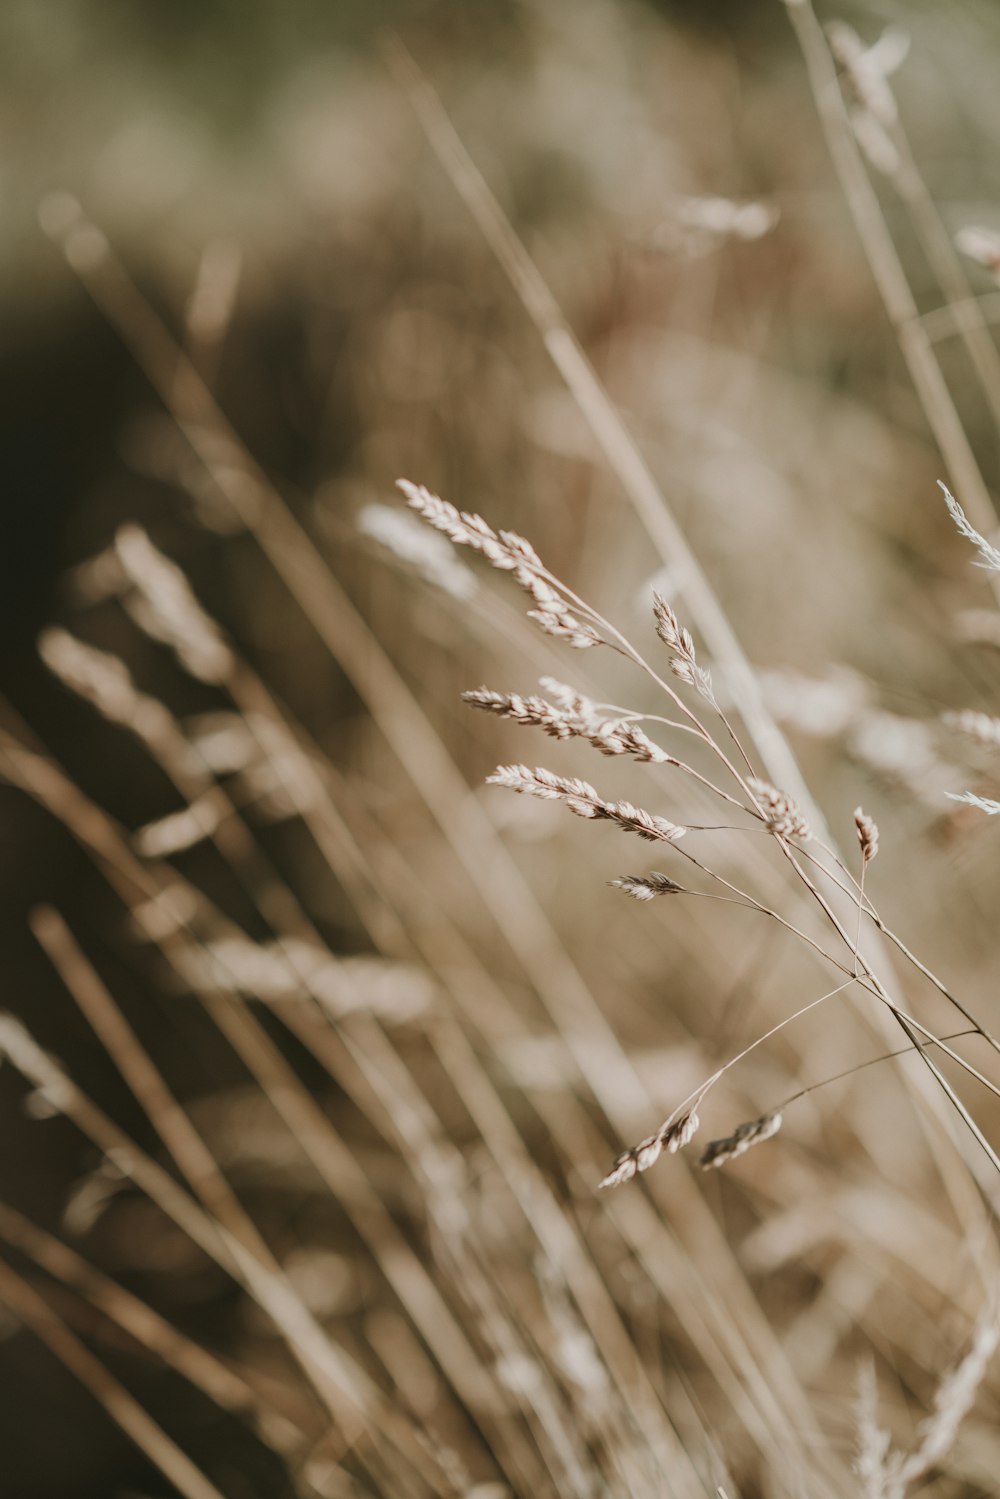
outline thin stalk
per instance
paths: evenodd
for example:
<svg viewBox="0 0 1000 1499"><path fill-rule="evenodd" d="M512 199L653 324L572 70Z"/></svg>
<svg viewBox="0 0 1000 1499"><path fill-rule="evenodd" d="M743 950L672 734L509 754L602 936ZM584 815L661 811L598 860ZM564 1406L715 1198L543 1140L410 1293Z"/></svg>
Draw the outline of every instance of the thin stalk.
<svg viewBox="0 0 1000 1499"><path fill-rule="evenodd" d="M36 1335L80 1382L143 1454L186 1499L224 1499L222 1493L172 1440L110 1372L85 1346L34 1288L8 1265L0 1259L0 1298Z"/></svg>
<svg viewBox="0 0 1000 1499"><path fill-rule="evenodd" d="M728 1060L675 1107L664 1123L668 1126L684 1114L697 1108L710 1090L724 1075L758 1047L798 1019L847 988L857 980L851 976L846 981L802 1006L792 1014L785 1017Z"/></svg>
<svg viewBox="0 0 1000 1499"><path fill-rule="evenodd" d="M938 976L919 959L896 932L888 926L858 882L845 870L864 903L866 914L878 930L933 986L968 1021L975 1031L987 1041L994 1050L1000 1053L1000 1041L975 1017ZM807 847L799 847L800 856L818 868L846 894L852 893L846 885L816 860ZM821 845L827 853L832 852L825 845Z"/></svg>
<svg viewBox="0 0 1000 1499"><path fill-rule="evenodd" d="M83 1259L79 1254L25 1218L10 1205L0 1202L0 1236L8 1245L29 1257L42 1269L81 1295L144 1349L152 1352L223 1410L251 1422L258 1436L287 1462L302 1454L308 1436L299 1424L270 1406L247 1382L203 1347L193 1342L140 1299Z"/></svg>
<svg viewBox="0 0 1000 1499"><path fill-rule="evenodd" d="M819 119L831 157L866 256L931 431L943 457L952 483L975 526L988 535L997 525L996 510L926 330L900 258L871 183L846 110L828 41L810 0L785 0L785 7L802 52ZM991 575L988 580L1000 599L1000 575Z"/></svg>
<svg viewBox="0 0 1000 1499"><path fill-rule="evenodd" d="M604 388L551 291L496 198L462 142L431 85L401 41L393 37L386 50L388 63L406 94L438 160L508 278L554 364L663 562L675 570L681 591L714 660L721 668L761 762L774 783L785 787L804 808L814 828L822 828L822 820L784 734L766 706L757 678L734 630L637 443Z"/></svg>
<svg viewBox="0 0 1000 1499"><path fill-rule="evenodd" d="M894 1050L855 1064L789 1095L776 1107L776 1111L782 1112L794 1103L823 1087L849 1077L879 1063L910 1055L915 1048L909 1046ZM973 1028L950 1033L946 1037L930 1039L917 1044L917 1049L978 1034Z"/></svg>

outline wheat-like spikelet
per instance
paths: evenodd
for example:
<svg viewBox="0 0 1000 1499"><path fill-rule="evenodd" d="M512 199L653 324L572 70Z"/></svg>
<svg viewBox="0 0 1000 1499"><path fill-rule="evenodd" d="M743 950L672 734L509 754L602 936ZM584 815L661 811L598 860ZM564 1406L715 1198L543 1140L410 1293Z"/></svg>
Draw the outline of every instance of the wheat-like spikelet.
<svg viewBox="0 0 1000 1499"><path fill-rule="evenodd" d="M909 1453L890 1451L890 1434L878 1425L877 1394L873 1370L869 1365L861 1368L857 1407L858 1429L854 1472L862 1482L864 1499L904 1499L911 1485L939 1464L953 1445L960 1426L967 1415L1000 1340L1000 1321L994 1308L981 1315L966 1353L939 1385L931 1411L918 1428L917 1443Z"/></svg>
<svg viewBox="0 0 1000 1499"><path fill-rule="evenodd" d="M407 505L431 526L445 535L455 544L467 546L481 555L494 566L502 570L513 570L524 565L541 567L541 561L531 544L513 531L495 532L479 514L460 510L450 502L443 499L424 487L401 478L397 483L405 497Z"/></svg>
<svg viewBox="0 0 1000 1499"><path fill-rule="evenodd" d="M853 815L861 851L863 864L866 865L877 856L879 845L879 833L878 826L870 816L859 806L855 810Z"/></svg>
<svg viewBox="0 0 1000 1499"><path fill-rule="evenodd" d="M758 778L750 778L747 783L757 799L762 805L761 812L768 830L777 836L786 838L797 837L805 841L811 838L811 829L791 797L768 782Z"/></svg>
<svg viewBox="0 0 1000 1499"><path fill-rule="evenodd" d="M1000 748L1000 719L975 710L963 710L958 712L947 712L942 715L942 721L945 726L954 729L983 744L995 748Z"/></svg>
<svg viewBox="0 0 1000 1499"><path fill-rule="evenodd" d="M657 1161L663 1152L676 1153L690 1142L699 1127L700 1121L696 1110L691 1109L674 1122L667 1122L653 1135L619 1155L612 1168L599 1184L600 1189L613 1187L633 1179L637 1173L646 1171Z"/></svg>
<svg viewBox="0 0 1000 1499"><path fill-rule="evenodd" d="M576 689L549 675L539 678L539 684L557 706L576 717L587 722L598 721L600 714L597 705L588 697Z"/></svg>
<svg viewBox="0 0 1000 1499"><path fill-rule="evenodd" d="M685 888L661 872L654 870L643 876L633 875L622 876L608 882L611 887L622 890L627 895L639 901L650 901L659 895L679 893L686 893Z"/></svg>
<svg viewBox="0 0 1000 1499"><path fill-rule="evenodd" d="M1000 1323L994 1310L981 1317L968 1350L954 1369L944 1379L937 1390L932 1411L918 1429L919 1443L909 1455L897 1455L889 1464L890 1473L899 1484L900 1492L935 1466L952 1446L961 1423L972 1406L977 1391L1000 1340Z"/></svg>
<svg viewBox="0 0 1000 1499"><path fill-rule="evenodd" d="M973 806L991 816L1000 814L1000 801L979 795L970 791L960 793L946 792L945 795L951 800Z"/></svg>
<svg viewBox="0 0 1000 1499"><path fill-rule="evenodd" d="M703 1170L719 1167L739 1157L752 1147L773 1137L781 1127L783 1115L779 1112L774 1112L740 1125L730 1136L710 1142L703 1154L699 1163Z"/></svg>
<svg viewBox="0 0 1000 1499"><path fill-rule="evenodd" d="M592 626L580 621L558 593L543 579L538 577L527 568L519 568L514 572L515 579L534 599L537 608L528 611L528 617L534 619L546 633L576 648L583 649L602 644L602 638Z"/></svg>
<svg viewBox="0 0 1000 1499"><path fill-rule="evenodd" d="M603 643L602 638L590 624L580 620L561 595L548 581L543 564L531 544L517 533L508 530L494 531L479 514L461 511L426 488L402 479L397 481L408 506L436 530L441 532L457 545L467 546L481 555L496 568L513 573L516 582L533 598L535 608L527 612L546 632L577 648L587 648Z"/></svg>
<svg viewBox="0 0 1000 1499"><path fill-rule="evenodd" d="M462 692L463 700L471 706L508 718L522 725L541 727L546 734L557 739L583 737L602 753L609 756L628 754L641 763L678 763L653 742L638 725L626 718L606 719L580 713L552 704L540 697L496 692L485 687Z"/></svg>
<svg viewBox="0 0 1000 1499"><path fill-rule="evenodd" d="M939 480L938 485L942 491L949 512L960 534L975 545L980 554L980 560L976 565L991 571L1000 571L1000 550L978 531L968 519L962 507L944 483Z"/></svg>
<svg viewBox="0 0 1000 1499"><path fill-rule="evenodd" d="M522 696L515 693L502 693L484 687L463 691L462 699L471 706L514 721L522 725L541 727L546 734L557 739L565 739L585 733L595 722L568 709L555 705L536 695Z"/></svg>
<svg viewBox="0 0 1000 1499"><path fill-rule="evenodd" d="M856 1446L853 1470L861 1486L861 1499L886 1499L886 1461L891 1441L890 1433L878 1424L877 1391L874 1369L870 1361L862 1364L858 1373L856 1408L857 1429Z"/></svg>
<svg viewBox="0 0 1000 1499"><path fill-rule="evenodd" d="M578 778L561 777L543 768L532 769L522 764L500 766L487 779L487 783L545 799L563 800L571 812L584 818L610 820L622 829L650 841L677 842L688 829L660 816L652 814L626 801L609 802L602 799L591 784Z"/></svg>
<svg viewBox="0 0 1000 1499"><path fill-rule="evenodd" d="M646 1171L657 1161L663 1152L674 1153L688 1144L701 1124L696 1108L711 1084L722 1074L718 1073L693 1097L695 1101L678 1116L676 1110L655 1133L620 1154L611 1169L599 1184L599 1188L613 1187L633 1179L637 1173ZM753 1146L772 1137L781 1127L783 1114L778 1110L740 1126L730 1136L710 1142L703 1153L699 1163L702 1169L717 1168L738 1157ZM652 898L648 895L637 898Z"/></svg>
<svg viewBox="0 0 1000 1499"><path fill-rule="evenodd" d="M603 727L603 732L588 736L591 743L603 753L608 755L629 754L640 763L678 764L676 760L651 741L645 733L637 724L627 721L613 721Z"/></svg>
<svg viewBox="0 0 1000 1499"><path fill-rule="evenodd" d="M693 639L688 630L681 626L674 610L659 592L653 592L653 608L656 630L659 637L672 652L671 669L680 680L695 688L702 697L714 707L718 708L709 672L698 664Z"/></svg>

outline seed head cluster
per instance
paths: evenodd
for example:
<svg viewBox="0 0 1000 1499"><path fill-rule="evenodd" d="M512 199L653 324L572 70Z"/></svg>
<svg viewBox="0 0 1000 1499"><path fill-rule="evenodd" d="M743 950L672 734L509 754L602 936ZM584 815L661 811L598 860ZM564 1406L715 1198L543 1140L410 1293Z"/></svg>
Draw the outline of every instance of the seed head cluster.
<svg viewBox="0 0 1000 1499"><path fill-rule="evenodd" d="M773 1112L758 1119L742 1124L728 1137L710 1142L703 1154L699 1164L703 1170L717 1168L739 1157L752 1147L773 1137L781 1127L783 1118L781 1112Z"/></svg>
<svg viewBox="0 0 1000 1499"><path fill-rule="evenodd" d="M611 719L601 718L588 700L576 698L585 708L577 711L556 705L538 696L497 692L485 687L462 692L463 700L471 706L512 720L523 725L540 727L549 736L560 740L575 737L584 738L602 753L609 756L629 755L641 763L678 763L651 740L637 723L626 717Z"/></svg>
<svg viewBox="0 0 1000 1499"><path fill-rule="evenodd" d="M864 813L863 809L859 806L855 810L853 815L862 855L863 864L866 865L877 856L879 846L879 833L878 826L870 816Z"/></svg>
<svg viewBox="0 0 1000 1499"><path fill-rule="evenodd" d="M809 826L791 797L768 782L757 778L750 778L747 783L758 801L763 819L769 831L780 837L786 838L797 837L805 841L812 836Z"/></svg>
<svg viewBox="0 0 1000 1499"><path fill-rule="evenodd" d="M622 829L650 841L677 842L688 829L660 816L652 814L626 801L609 802L600 797L592 785L582 779L561 777L543 768L532 769L522 764L501 766L487 779L487 783L544 799L562 800L570 811L583 818L610 820Z"/></svg>
<svg viewBox="0 0 1000 1499"><path fill-rule="evenodd" d="M540 559L531 544L517 533L507 530L496 531L478 514L460 510L422 486L400 479L397 484L406 499L406 504L433 528L447 536L454 544L466 546L482 555L493 567L512 573L516 581L533 599L535 608L527 612L544 631L578 648L587 648L603 643L600 635L589 623L580 620L550 580Z"/></svg>
<svg viewBox="0 0 1000 1499"><path fill-rule="evenodd" d="M634 1178L636 1174L650 1168L664 1152L675 1153L687 1145L697 1131L700 1122L696 1111L692 1109L675 1122L668 1121L653 1135L618 1156L610 1172L598 1183L601 1189L617 1186Z"/></svg>
<svg viewBox="0 0 1000 1499"><path fill-rule="evenodd" d="M653 598L653 611L656 630L659 637L672 653L671 670L680 680L693 687L714 708L718 709L709 672L698 664L693 639L689 631L681 626L673 608L660 594L654 591Z"/></svg>
<svg viewBox="0 0 1000 1499"><path fill-rule="evenodd" d="M641 876L628 875L609 881L610 887L619 889L636 900L646 902L655 899L658 895L684 893L684 887L659 871L650 871L647 875Z"/></svg>

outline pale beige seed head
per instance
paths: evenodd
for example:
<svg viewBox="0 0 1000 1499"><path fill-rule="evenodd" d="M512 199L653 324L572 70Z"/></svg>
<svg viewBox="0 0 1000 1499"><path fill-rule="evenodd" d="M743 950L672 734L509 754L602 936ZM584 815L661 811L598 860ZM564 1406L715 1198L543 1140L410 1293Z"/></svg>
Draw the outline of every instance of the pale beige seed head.
<svg viewBox="0 0 1000 1499"><path fill-rule="evenodd" d="M618 889L637 901L646 902L653 900L659 895L683 893L685 888L661 872L654 870L643 876L626 875L608 882L611 887Z"/></svg>
<svg viewBox="0 0 1000 1499"><path fill-rule="evenodd" d="M780 837L797 837L806 842L812 837L811 829L794 801L786 792L759 778L750 778L747 783L758 802L763 819L769 831Z"/></svg>
<svg viewBox="0 0 1000 1499"><path fill-rule="evenodd" d="M783 1116L779 1111L740 1125L731 1136L710 1142L699 1161L703 1170L717 1168L740 1156L753 1146L773 1137L781 1127Z"/></svg>
<svg viewBox="0 0 1000 1499"><path fill-rule="evenodd" d="M664 1152L675 1153L688 1144L698 1129L700 1122L696 1110L692 1108L674 1122L668 1121L654 1134L621 1154L610 1171L599 1184L599 1190L619 1185L634 1178L636 1174L648 1170Z"/></svg>
<svg viewBox="0 0 1000 1499"><path fill-rule="evenodd" d="M864 813L863 809L859 806L855 810L853 815L862 855L863 864L867 865L877 855L879 847L879 833L878 826L870 816Z"/></svg>

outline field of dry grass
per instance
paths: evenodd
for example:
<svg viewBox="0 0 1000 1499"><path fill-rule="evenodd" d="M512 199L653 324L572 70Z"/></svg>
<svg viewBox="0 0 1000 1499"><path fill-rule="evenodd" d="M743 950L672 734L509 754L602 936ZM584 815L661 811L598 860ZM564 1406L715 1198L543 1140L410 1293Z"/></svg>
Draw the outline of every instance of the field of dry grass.
<svg viewBox="0 0 1000 1499"><path fill-rule="evenodd" d="M18 55L7 89L25 144L6 232L7 650L0 732L3 925L10 985L0 1022L0 1118L9 1141L0 1193L0 1441L16 1499L355 1499L849 1499L984 1499L1000 1493L999 1013L996 998L999 806L1000 196L994 78L1000 19L990 5L645 4L603 0L321 7L248 17L236 48L225 13L113 24L82 0L62 20L24 0L0 24Z"/></svg>

